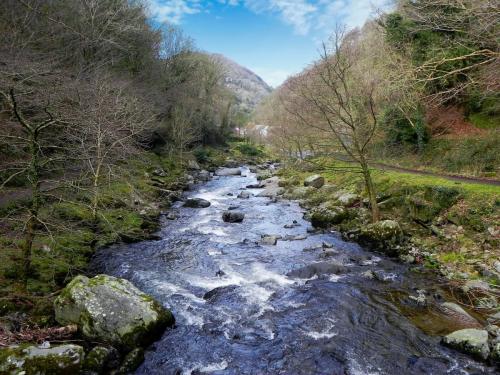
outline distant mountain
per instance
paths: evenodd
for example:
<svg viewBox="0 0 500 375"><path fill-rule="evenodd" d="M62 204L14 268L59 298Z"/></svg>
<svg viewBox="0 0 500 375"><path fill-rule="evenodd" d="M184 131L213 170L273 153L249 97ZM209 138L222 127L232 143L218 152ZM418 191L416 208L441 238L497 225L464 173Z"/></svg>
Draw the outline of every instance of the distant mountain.
<svg viewBox="0 0 500 375"><path fill-rule="evenodd" d="M234 92L237 98L240 109L246 112L252 112L259 103L268 95L272 92L272 89L263 79L253 72L220 54L211 54L212 58L216 61L221 64L225 73L225 82L227 87Z"/></svg>

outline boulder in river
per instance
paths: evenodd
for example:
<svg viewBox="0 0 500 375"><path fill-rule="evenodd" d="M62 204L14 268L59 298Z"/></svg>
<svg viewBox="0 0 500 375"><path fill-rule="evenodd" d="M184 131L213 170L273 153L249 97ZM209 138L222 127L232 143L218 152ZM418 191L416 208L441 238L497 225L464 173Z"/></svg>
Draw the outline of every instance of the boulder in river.
<svg viewBox="0 0 500 375"><path fill-rule="evenodd" d="M0 349L0 374L22 374L55 375L78 374L82 366L84 355L84 350L81 346L69 344L43 348L36 346L18 346L8 347Z"/></svg>
<svg viewBox="0 0 500 375"><path fill-rule="evenodd" d="M233 223L239 223L243 221L245 216L245 213L229 210L228 211L224 211L222 215L222 218L224 222Z"/></svg>
<svg viewBox="0 0 500 375"><path fill-rule="evenodd" d="M332 225L339 224L343 221L348 217L348 212L343 207L337 206L327 206L323 205L315 208L311 211L311 223L314 227L319 228L327 228Z"/></svg>
<svg viewBox="0 0 500 375"><path fill-rule="evenodd" d="M486 330L474 329L463 329L454 332L444 337L442 341L446 345L461 351L465 353L470 354L480 359L485 360L487 359L490 353L488 342L488 333Z"/></svg>
<svg viewBox="0 0 500 375"><path fill-rule="evenodd" d="M211 204L210 202L204 199L200 198L190 198L186 200L184 204L184 207L193 208L206 208L210 206Z"/></svg>
<svg viewBox="0 0 500 375"><path fill-rule="evenodd" d="M264 245L271 245L273 246L277 244L278 239L282 238L280 237L282 236L272 235L263 235L262 234L260 243Z"/></svg>
<svg viewBox="0 0 500 375"><path fill-rule="evenodd" d="M313 175L308 177L307 177L304 182L304 186L307 187L313 187L317 189L321 188L324 185L325 181L324 177L323 177L319 175Z"/></svg>
<svg viewBox="0 0 500 375"><path fill-rule="evenodd" d="M293 277L304 279L309 279L315 276L319 277L323 275L334 274L342 274L347 272L349 270L345 266L340 264L329 262L318 262L300 268L289 272L287 275Z"/></svg>
<svg viewBox="0 0 500 375"><path fill-rule="evenodd" d="M76 324L83 336L91 340L96 340L114 345L121 349L130 350L136 347L148 345L158 337L168 327L173 325L175 321L171 312L165 308L150 296L142 292L131 283L126 280L106 275L99 275L91 279L81 275L71 281L54 301L55 318L61 325Z"/></svg>
<svg viewBox="0 0 500 375"><path fill-rule="evenodd" d="M216 170L215 175L218 176L234 176L241 175L241 171L240 168L223 168Z"/></svg>

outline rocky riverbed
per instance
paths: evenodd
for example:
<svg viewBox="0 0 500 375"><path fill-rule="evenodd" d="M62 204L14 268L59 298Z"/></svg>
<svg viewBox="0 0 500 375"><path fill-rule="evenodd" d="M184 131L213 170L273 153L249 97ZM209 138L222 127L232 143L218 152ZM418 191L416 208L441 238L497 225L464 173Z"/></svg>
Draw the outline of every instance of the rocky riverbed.
<svg viewBox="0 0 500 375"><path fill-rule="evenodd" d="M171 309L176 318L175 328L166 332L161 339L146 351L144 364L135 372L139 374L188 374L203 373L226 374L407 374L494 374L493 368L441 343L442 337L458 330L474 330L464 332L471 340L460 338L460 344L448 343L461 350L471 352L470 347L479 343L478 360L484 359L483 323L457 305L443 305L450 297L431 276L415 272L408 266L365 250L354 243L345 241L336 233L313 229L303 217L306 212L296 203L278 198L285 192L276 179L264 174L259 183L248 168L218 172L212 180L202 185L193 186L187 205L178 201L162 225L159 240L116 246L100 251L93 264L101 272L127 279ZM302 189L316 189L320 182L315 177ZM384 223L392 231L394 224Z"/></svg>

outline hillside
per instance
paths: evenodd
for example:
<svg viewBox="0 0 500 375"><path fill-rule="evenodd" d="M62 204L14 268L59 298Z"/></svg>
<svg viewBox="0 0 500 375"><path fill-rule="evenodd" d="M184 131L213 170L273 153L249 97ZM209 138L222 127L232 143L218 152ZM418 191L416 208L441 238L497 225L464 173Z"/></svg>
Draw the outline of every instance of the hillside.
<svg viewBox="0 0 500 375"><path fill-rule="evenodd" d="M240 109L246 112L250 112L254 110L259 103L268 95L272 92L272 88L260 77L255 73L224 56L219 54L211 54L215 61L221 64L225 73L225 83L226 87L236 94L239 106Z"/></svg>

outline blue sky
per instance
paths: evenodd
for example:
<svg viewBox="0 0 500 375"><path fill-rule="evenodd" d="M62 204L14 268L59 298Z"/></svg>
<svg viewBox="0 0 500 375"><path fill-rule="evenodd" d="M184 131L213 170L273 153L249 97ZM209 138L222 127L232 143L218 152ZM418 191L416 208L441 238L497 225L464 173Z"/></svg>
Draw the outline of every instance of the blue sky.
<svg viewBox="0 0 500 375"><path fill-rule="evenodd" d="M361 26L376 10L386 7L390 0L207 0L148 0L150 16L155 22L168 22L178 25L191 37L195 40L197 47L208 52L221 53L258 74L268 83L275 87L282 83L288 75L297 73L318 57L318 48L322 40L326 40L337 23L345 24L349 27Z"/></svg>

